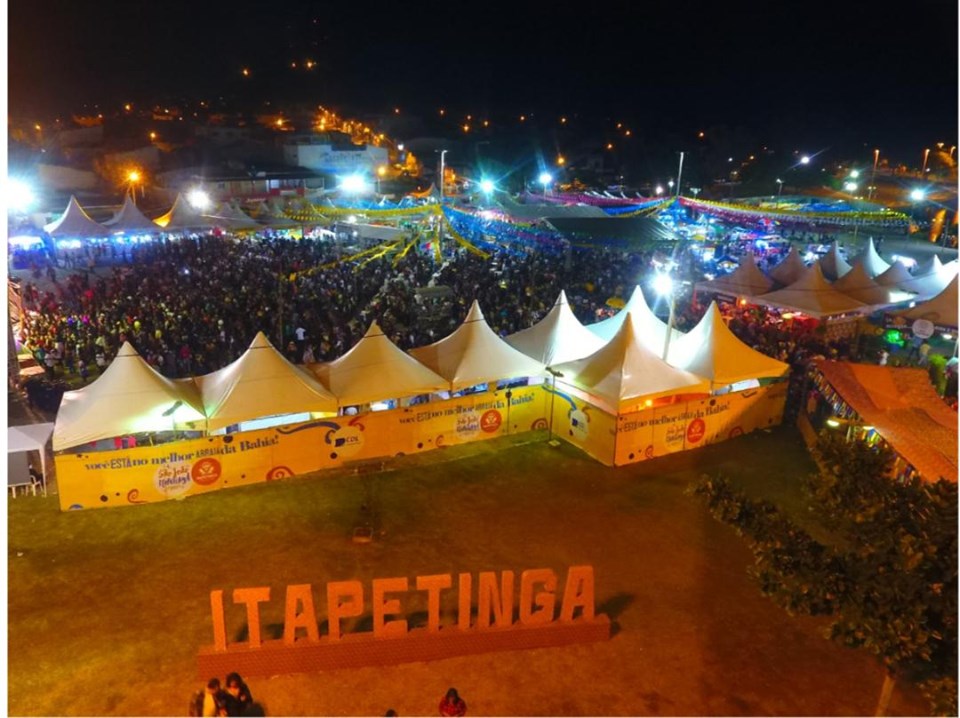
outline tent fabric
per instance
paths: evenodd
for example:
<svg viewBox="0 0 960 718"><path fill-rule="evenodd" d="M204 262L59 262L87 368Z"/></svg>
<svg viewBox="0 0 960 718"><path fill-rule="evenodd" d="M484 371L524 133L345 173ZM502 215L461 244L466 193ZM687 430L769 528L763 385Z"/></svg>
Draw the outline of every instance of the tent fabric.
<svg viewBox="0 0 960 718"><path fill-rule="evenodd" d="M155 223L140 212L131 197L127 195L121 208L114 217L104 223L113 233L160 232L161 228Z"/></svg>
<svg viewBox="0 0 960 718"><path fill-rule="evenodd" d="M590 208L601 213L598 217L573 216L569 214L561 215L557 210L563 208L547 207L541 209L540 214L546 217L552 227L574 243L589 242L601 243L606 240L613 240L632 244L637 243L674 241L678 239L677 234L653 217L611 217L597 207ZM565 208L582 210L587 208Z"/></svg>
<svg viewBox="0 0 960 718"><path fill-rule="evenodd" d="M867 245L863 252L856 258L855 263L862 263L868 275L872 278L882 274L891 266L881 258L876 250L872 237L868 241Z"/></svg>
<svg viewBox="0 0 960 718"><path fill-rule="evenodd" d="M814 264L806 270L800 278L787 287L755 298L756 303L798 311L816 318L855 312L862 312L868 309L867 305L834 289L824 277L819 264Z"/></svg>
<svg viewBox="0 0 960 718"><path fill-rule="evenodd" d="M565 291L562 290L554 306L545 317L528 329L522 330L506 337L504 341L531 358L548 366L585 357L597 350L604 344L604 340L585 327L576 317L570 308Z"/></svg>
<svg viewBox="0 0 960 718"><path fill-rule="evenodd" d="M830 281L835 281L850 272L852 268L850 264L846 262L840 254L837 240L830 244L830 250L818 260L824 275Z"/></svg>
<svg viewBox="0 0 960 718"><path fill-rule="evenodd" d="M67 206L60 218L44 226L44 230L55 238L102 238L107 237L112 233L108 229L91 219L81 207L75 196L71 196Z"/></svg>
<svg viewBox="0 0 960 718"><path fill-rule="evenodd" d="M889 268L882 273L874 277L874 281L881 286L890 287L898 287L903 284L912 280L913 278L908 269L901 261L895 261Z"/></svg>
<svg viewBox="0 0 960 718"><path fill-rule="evenodd" d="M99 440L134 433L169 431L180 429L199 430L204 429L205 419L201 401L191 380L175 381L162 376L145 361L128 342L124 342L117 355L99 378L84 388L64 393L57 415L53 435L53 448L57 451Z"/></svg>
<svg viewBox="0 0 960 718"><path fill-rule="evenodd" d="M628 316L630 317L640 341L651 351L661 357L666 340L667 324L658 318L650 308L646 301L640 286L636 285L632 294L625 307L616 314L608 318L586 326L589 330L605 341L611 340L617 333ZM673 327L671 337L671 342L683 336L682 332Z"/></svg>
<svg viewBox="0 0 960 718"><path fill-rule="evenodd" d="M398 398L430 393L447 389L449 385L445 379L421 364L394 344L374 321L362 339L347 352L336 360L311 367L312 371L337 398L340 406L358 405L389 398Z"/></svg>
<svg viewBox="0 0 960 718"><path fill-rule="evenodd" d="M261 228L260 224L231 202L223 202L215 213L201 215L206 219L210 220L214 225L229 230L251 230Z"/></svg>
<svg viewBox="0 0 960 718"><path fill-rule="evenodd" d="M47 490L47 475L46 445L54 430L54 423L41 423L36 424L8 427L8 453L18 453L30 451L38 451L41 463L42 485L42 490L45 497Z"/></svg>
<svg viewBox="0 0 960 718"><path fill-rule="evenodd" d="M847 404L861 417L865 425L872 426L889 445L927 480L936 481L942 478L956 483L958 474L958 454L957 450L958 414L944 403L932 387L926 370L819 360L816 367Z"/></svg>
<svg viewBox="0 0 960 718"><path fill-rule="evenodd" d="M199 210L195 209L182 195L178 194L171 209L165 214L157 218L155 222L166 231L189 229L209 228L215 226L210 220L202 216Z"/></svg>
<svg viewBox="0 0 960 718"><path fill-rule="evenodd" d="M715 302L711 302L705 315L695 327L669 346L668 364L710 380L715 387L723 386L750 379L777 378L784 376L790 369L789 365L772 358L752 348L740 340L727 326Z"/></svg>
<svg viewBox="0 0 960 718"><path fill-rule="evenodd" d="M891 293L892 288L880 286L876 281L868 275L867 271L862 263L857 263L852 270L832 284L833 288L854 299L868 305L882 305L895 303Z"/></svg>
<svg viewBox="0 0 960 718"><path fill-rule="evenodd" d="M741 260L736 270L729 274L709 281L699 282L695 285L696 290L738 297L742 296L749 297L770 292L775 283L760 270L752 254L747 254Z"/></svg>
<svg viewBox="0 0 960 718"><path fill-rule="evenodd" d="M769 275L774 281L783 286L789 286L798 280L803 274L806 267L795 246L791 246L786 258L770 271Z"/></svg>
<svg viewBox="0 0 960 718"><path fill-rule="evenodd" d="M574 387L590 395L591 399L613 413L625 413L642 407L646 401L677 394L709 393L709 383L706 379L668 364L641 342L636 329L637 323L628 315L617 332L606 345L587 357L554 366L558 382Z"/></svg>
<svg viewBox="0 0 960 718"><path fill-rule="evenodd" d="M543 375L546 371L544 365L515 349L495 334L486 322L478 303L475 299L464 321L453 333L435 343L410 350L412 356L448 381L451 391L505 379Z"/></svg>
<svg viewBox="0 0 960 718"><path fill-rule="evenodd" d="M949 284L952 278L956 276L960 262L955 260L943 265L935 254L931 261L918 271L908 280L900 284L900 290L916 293L918 299L929 299L943 291Z"/></svg>
<svg viewBox="0 0 960 718"><path fill-rule="evenodd" d="M958 277L955 275L944 290L929 300L918 304L912 308L891 313L912 320L921 319L926 319L932 322L937 326L954 329L958 328Z"/></svg>
<svg viewBox="0 0 960 718"><path fill-rule="evenodd" d="M262 332L258 332L247 351L231 364L215 372L195 378L207 416L209 430L214 430L242 422L264 417L306 412L336 412L337 400L320 382L306 371L292 364L275 349Z"/></svg>

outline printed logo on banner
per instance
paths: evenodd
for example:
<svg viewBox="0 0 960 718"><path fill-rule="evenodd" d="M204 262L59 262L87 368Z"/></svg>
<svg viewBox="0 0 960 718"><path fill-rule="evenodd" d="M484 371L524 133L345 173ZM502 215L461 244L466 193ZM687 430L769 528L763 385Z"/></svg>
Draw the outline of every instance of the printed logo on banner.
<svg viewBox="0 0 960 718"><path fill-rule="evenodd" d="M154 484L157 491L166 497L173 497L181 495L188 491L191 485L191 464L186 462L181 462L164 465L158 468L154 478Z"/></svg>
<svg viewBox="0 0 960 718"><path fill-rule="evenodd" d="M220 478L222 471L220 462L216 459L212 458L204 458L194 464L191 469L191 477L193 482L201 486L208 486L213 484Z"/></svg>
<svg viewBox="0 0 960 718"><path fill-rule="evenodd" d="M480 419L475 413L468 413L457 416L456 421L456 431L458 435L465 436L472 436L479 432L480 428Z"/></svg>
<svg viewBox="0 0 960 718"><path fill-rule="evenodd" d="M577 440L582 441L586 440L589 434L589 417L584 411L578 410L571 410L568 415L570 423L570 435Z"/></svg>
<svg viewBox="0 0 960 718"><path fill-rule="evenodd" d="M674 423L667 427L665 436L666 444L670 447L677 447L683 444L685 436L685 429L683 425Z"/></svg>
<svg viewBox="0 0 960 718"><path fill-rule="evenodd" d="M704 438L706 429L705 423L702 419L698 418L691 421L687 428L686 435L687 442L693 444L699 443Z"/></svg>
<svg viewBox="0 0 960 718"><path fill-rule="evenodd" d="M336 430L329 432L326 438L326 443L332 445L336 453L341 457L353 455L360 451L364 442L362 425L348 425L340 427Z"/></svg>
<svg viewBox="0 0 960 718"><path fill-rule="evenodd" d="M485 412L482 416L480 422L480 427L483 432L488 433L494 433L500 428L502 421L502 417L499 411L492 409Z"/></svg>

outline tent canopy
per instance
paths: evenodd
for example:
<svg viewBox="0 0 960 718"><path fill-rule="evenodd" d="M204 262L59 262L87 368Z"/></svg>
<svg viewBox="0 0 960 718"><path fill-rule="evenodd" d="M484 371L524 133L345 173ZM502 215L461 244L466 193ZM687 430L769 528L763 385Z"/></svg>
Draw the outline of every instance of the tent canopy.
<svg viewBox="0 0 960 718"><path fill-rule="evenodd" d="M757 265L754 257L751 252L742 258L736 270L729 274L712 280L696 283L696 290L721 294L737 297L742 296L750 297L768 292L773 288L774 282L764 274Z"/></svg>
<svg viewBox="0 0 960 718"><path fill-rule="evenodd" d="M231 231L254 230L262 227L259 223L234 204L228 201L222 203L218 209L213 213L201 215L206 219L209 220L215 225Z"/></svg>
<svg viewBox="0 0 960 718"><path fill-rule="evenodd" d="M165 214L157 218L154 222L167 231L191 229L209 228L215 226L210 220L202 216L199 210L195 209L182 195L178 194L171 209Z"/></svg>
<svg viewBox="0 0 960 718"><path fill-rule="evenodd" d="M869 237L865 250L856 258L855 263L859 263L863 265L868 275L872 278L882 274L891 266L881 258L877 252L872 237Z"/></svg>
<svg viewBox="0 0 960 718"><path fill-rule="evenodd" d="M673 366L711 380L714 386L723 386L750 379L774 378L784 376L790 369L789 365L774 359L746 345L727 327L715 302L711 302L706 314L695 327L670 345L668 361Z"/></svg>
<svg viewBox="0 0 960 718"><path fill-rule="evenodd" d="M900 288L905 291L916 293L919 299L927 299L937 295L947 287L953 277L957 276L957 272L960 262L954 260L946 264L942 264L938 256L934 255L931 260L922 267L908 280L901 283Z"/></svg>
<svg viewBox="0 0 960 718"><path fill-rule="evenodd" d="M644 403L665 396L680 394L709 393L709 383L706 379L670 365L641 343L635 329L636 323L628 316L611 340L604 346L589 356L578 360L557 365L553 369L558 372L558 381L584 391L611 413L626 413L643 407Z"/></svg>
<svg viewBox="0 0 960 718"><path fill-rule="evenodd" d="M755 298L756 303L770 306L798 311L816 318L847 313L864 312L868 306L834 289L824 277L819 264L815 264L805 270L799 279L787 287Z"/></svg>
<svg viewBox="0 0 960 718"><path fill-rule="evenodd" d="M100 377L84 388L65 393L57 414L53 436L53 448L57 451L99 440L134 433L171 431L180 429L203 430L206 418L192 380L175 381L162 376L143 359L129 343L125 342L114 359Z"/></svg>
<svg viewBox="0 0 960 718"><path fill-rule="evenodd" d="M889 268L880 274L874 277L874 281L881 286L890 287L897 287L905 283L910 282L913 278L908 269L903 263L898 260L893 263Z"/></svg>
<svg viewBox="0 0 960 718"><path fill-rule="evenodd" d="M832 284L833 288L854 299L868 305L882 305L891 304L896 302L891 292L892 288L880 286L875 279L870 277L863 264L858 262L851 271Z"/></svg>
<svg viewBox="0 0 960 718"><path fill-rule="evenodd" d="M475 299L464 321L453 333L433 344L410 350L412 356L448 381L452 391L504 379L544 375L544 365L513 348L494 333L485 320L478 303Z"/></svg>
<svg viewBox="0 0 960 718"><path fill-rule="evenodd" d="M121 208L114 217L104 223L112 233L129 233L160 232L161 228L155 223L140 212L133 201L130 195L127 195Z"/></svg>
<svg viewBox="0 0 960 718"><path fill-rule="evenodd" d="M795 246L791 246L789 251L787 257L769 272L770 277L782 286L787 286L794 283L802 276L806 267Z"/></svg>
<svg viewBox="0 0 960 718"><path fill-rule="evenodd" d="M332 362L315 365L312 370L337 398L341 406L364 404L383 399L404 397L430 393L447 389L449 385L445 379L429 369L404 352L391 341L374 320L362 339L345 354Z"/></svg>
<svg viewBox="0 0 960 718"><path fill-rule="evenodd" d="M546 316L533 326L510 335L505 340L508 344L532 358L548 366L581 358L594 352L604 344L604 340L585 327L575 316L569 306L565 291L562 290L554 306Z"/></svg>
<svg viewBox="0 0 960 718"><path fill-rule="evenodd" d="M306 412L336 412L337 400L324 386L306 371L294 366L273 347L262 332L258 332L247 351L231 364L215 372L195 378L207 416L209 429L213 430L263 417Z"/></svg>
<svg viewBox="0 0 960 718"><path fill-rule="evenodd" d="M587 326L589 330L605 341L611 340L617 333L628 316L634 324L635 332L645 346L660 357L662 353L666 338L667 324L658 318L650 308L646 301L640 286L636 285L630 298L624 308L611 317ZM670 341L674 341L684 334L673 327Z"/></svg>
<svg viewBox="0 0 960 718"><path fill-rule="evenodd" d="M60 218L51 223L44 226L44 230L55 238L100 238L107 237L112 233L108 229L91 219L81 207L75 196L71 196L67 206Z"/></svg>
<svg viewBox="0 0 960 718"><path fill-rule="evenodd" d="M849 272L852 268L850 264L846 262L840 254L837 240L831 243L828 253L818 260L824 275L830 281L835 281Z"/></svg>
<svg viewBox="0 0 960 718"><path fill-rule="evenodd" d="M958 328L958 278L956 274L943 291L929 300L918 304L912 308L892 313L912 320L921 319L926 319L940 327L954 329Z"/></svg>
<svg viewBox="0 0 960 718"><path fill-rule="evenodd" d="M54 428L54 423L41 423L28 425L8 427L8 453L37 450L43 453L47 442L50 438Z"/></svg>

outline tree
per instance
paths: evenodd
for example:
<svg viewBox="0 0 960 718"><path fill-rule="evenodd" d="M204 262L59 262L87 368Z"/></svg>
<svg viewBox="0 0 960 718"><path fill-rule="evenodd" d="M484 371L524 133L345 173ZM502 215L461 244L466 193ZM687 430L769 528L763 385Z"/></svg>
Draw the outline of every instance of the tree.
<svg viewBox="0 0 960 718"><path fill-rule="evenodd" d="M756 560L749 570L763 592L791 613L833 616L827 636L847 646L867 649L879 657L886 671L877 710L879 716L886 711L896 679L903 678L917 682L929 700L933 714L957 714L957 488L946 481L931 484L913 480L899 483L888 477L892 456L888 451L858 443L846 444L842 439L824 436L818 450L821 471L805 480L805 487L823 523L837 536L830 546L818 542L770 503L753 501L731 487L727 479L706 477L692 488L692 493L705 499L714 517L730 524L750 541Z"/></svg>

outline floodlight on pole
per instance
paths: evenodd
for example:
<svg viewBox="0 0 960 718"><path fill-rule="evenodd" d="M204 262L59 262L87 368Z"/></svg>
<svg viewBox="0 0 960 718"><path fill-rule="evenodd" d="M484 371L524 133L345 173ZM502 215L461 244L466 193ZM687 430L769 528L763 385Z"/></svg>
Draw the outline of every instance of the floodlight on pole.
<svg viewBox="0 0 960 718"><path fill-rule="evenodd" d="M911 191L909 196L912 201L917 202L923 201L925 198L925 193L923 189L916 188Z"/></svg>
<svg viewBox="0 0 960 718"><path fill-rule="evenodd" d="M211 200L208 194L201 189L194 189L189 192L187 196L188 201L195 209L204 210L210 208L212 204Z"/></svg>
<svg viewBox="0 0 960 718"><path fill-rule="evenodd" d="M443 204L444 189L445 179L445 154L449 151L446 149L440 150L440 167L439 190L439 202L442 207Z"/></svg>
<svg viewBox="0 0 960 718"><path fill-rule="evenodd" d="M34 193L30 186L20 180L8 178L6 185L6 204L13 212L26 213L35 204L36 198Z"/></svg>
<svg viewBox="0 0 960 718"><path fill-rule="evenodd" d="M808 155L802 155L800 159L800 164L807 165L810 163L811 159Z"/></svg>
<svg viewBox="0 0 960 718"><path fill-rule="evenodd" d="M489 179L481 179L480 183L479 183L481 191L486 195L491 195L495 189L495 185L493 181Z"/></svg>
<svg viewBox="0 0 960 718"><path fill-rule="evenodd" d="M544 197L546 197L547 188L549 184L554 180L551 174L547 172L542 172L539 177L539 182L543 185L543 189Z"/></svg>
<svg viewBox="0 0 960 718"><path fill-rule="evenodd" d="M855 169L850 172L850 178L855 179L859 178L859 171Z"/></svg>
<svg viewBox="0 0 960 718"><path fill-rule="evenodd" d="M856 191L858 185L854 182L847 182L844 184L844 188L846 191L851 193Z"/></svg>
<svg viewBox="0 0 960 718"><path fill-rule="evenodd" d="M668 273L662 272L656 275L653 285L656 292L662 296L669 296L670 300L670 307L662 359L666 362L668 354L674 319L676 295L674 289L674 281Z"/></svg>
<svg viewBox="0 0 960 718"><path fill-rule="evenodd" d="M342 178L340 182L340 189L346 193L355 194L359 194L368 190L367 183L363 176L357 174L353 174Z"/></svg>
<svg viewBox="0 0 960 718"><path fill-rule="evenodd" d="M782 193L783 185L783 180L779 178L776 181L778 188L777 199L775 204L775 208L778 208L780 199Z"/></svg>

